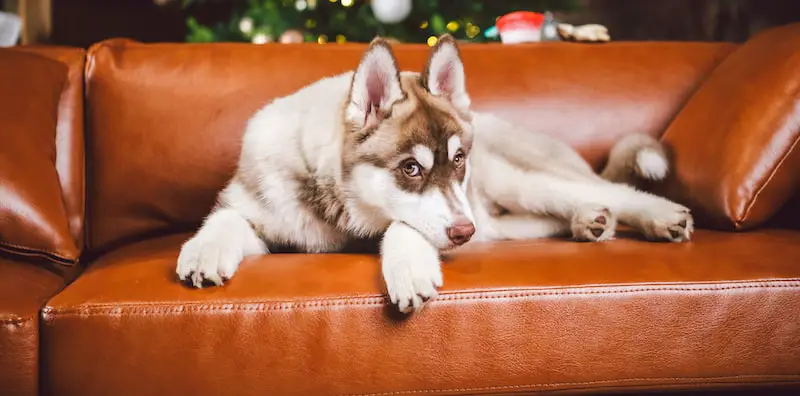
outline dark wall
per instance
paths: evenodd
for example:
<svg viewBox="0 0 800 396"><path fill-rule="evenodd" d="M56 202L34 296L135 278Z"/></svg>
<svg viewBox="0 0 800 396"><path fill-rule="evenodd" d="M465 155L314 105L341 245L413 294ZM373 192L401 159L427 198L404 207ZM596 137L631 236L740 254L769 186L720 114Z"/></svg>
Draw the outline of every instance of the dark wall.
<svg viewBox="0 0 800 396"><path fill-rule="evenodd" d="M150 0L53 0L53 33L50 41L55 44L86 47L95 42L114 37L125 37L147 42L176 41L183 41L185 36L185 21L180 9L174 6L160 7Z"/></svg>
<svg viewBox="0 0 800 396"><path fill-rule="evenodd" d="M800 21L800 1L795 0L604 0L583 0L583 6L580 12L564 16L570 23L601 23L608 27L613 40L731 41L736 42L745 41L753 35L766 28Z"/></svg>
<svg viewBox="0 0 800 396"><path fill-rule="evenodd" d="M800 0L581 0L583 4L581 11L566 15L557 15L560 19L573 23L600 23L608 26L613 40L671 40L728 41L741 42L764 28L794 22L800 22ZM87 47L93 43L110 37L125 37L147 42L184 41L186 31L185 22L186 16L179 6L180 1L173 2L166 6L158 6L151 0L53 0L53 35L51 42L57 44ZM233 6L233 1L213 1L198 9L198 18L203 21L226 21Z"/></svg>

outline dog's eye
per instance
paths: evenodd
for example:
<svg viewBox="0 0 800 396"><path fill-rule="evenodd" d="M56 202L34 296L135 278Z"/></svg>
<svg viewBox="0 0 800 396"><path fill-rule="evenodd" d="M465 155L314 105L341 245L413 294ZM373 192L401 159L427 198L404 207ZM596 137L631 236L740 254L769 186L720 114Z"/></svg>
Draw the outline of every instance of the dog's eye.
<svg viewBox="0 0 800 396"><path fill-rule="evenodd" d="M456 167L460 167L463 165L465 158L465 156L463 152L460 151L454 156L453 161L456 166Z"/></svg>
<svg viewBox="0 0 800 396"><path fill-rule="evenodd" d="M404 163L402 167L403 171L407 176L411 177L415 177L420 176L421 172L421 166L414 160L409 160Z"/></svg>

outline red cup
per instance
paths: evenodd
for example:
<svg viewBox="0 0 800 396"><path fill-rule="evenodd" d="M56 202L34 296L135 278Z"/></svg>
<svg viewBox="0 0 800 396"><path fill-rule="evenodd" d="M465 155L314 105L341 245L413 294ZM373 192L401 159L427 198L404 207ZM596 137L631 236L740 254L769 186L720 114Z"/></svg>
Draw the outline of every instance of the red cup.
<svg viewBox="0 0 800 396"><path fill-rule="evenodd" d="M544 20L544 14L540 13L524 11L520 11L507 14L499 18L495 24L501 37L502 42L510 44L525 42L533 42L541 40L541 30Z"/></svg>

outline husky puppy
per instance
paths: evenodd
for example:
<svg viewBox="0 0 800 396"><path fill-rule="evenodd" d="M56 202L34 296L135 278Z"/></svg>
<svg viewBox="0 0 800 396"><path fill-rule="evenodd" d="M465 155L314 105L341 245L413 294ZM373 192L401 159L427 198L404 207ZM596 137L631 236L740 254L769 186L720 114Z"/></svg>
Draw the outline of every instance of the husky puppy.
<svg viewBox="0 0 800 396"><path fill-rule="evenodd" d="M176 265L179 278L201 288L205 280L218 285L233 276L244 256L268 254L271 244L288 245L310 253L338 251L349 241L365 238L380 238L382 271L391 301L404 313L420 308L425 299L434 298L443 282L439 255L472 241L515 240L567 235L581 241L605 241L613 238L617 222L628 224L649 239L679 242L689 240L694 228L689 209L666 199L640 191L630 185L638 179L661 180L669 170L666 156L658 142L644 135L632 135L618 142L611 153L609 163L599 176L570 146L547 136L526 131L492 115L473 112L465 85L465 73L455 39L445 34L432 49L423 72L400 72L390 45L378 38L368 46L356 70L318 81L265 106L250 119L243 140L237 172L218 197L218 202L197 233L183 245Z"/></svg>

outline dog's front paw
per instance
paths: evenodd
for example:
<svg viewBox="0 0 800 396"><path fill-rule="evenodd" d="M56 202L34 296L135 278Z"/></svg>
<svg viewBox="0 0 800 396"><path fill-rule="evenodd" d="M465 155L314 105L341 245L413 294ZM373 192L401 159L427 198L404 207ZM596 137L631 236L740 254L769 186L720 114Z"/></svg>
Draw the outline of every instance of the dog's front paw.
<svg viewBox="0 0 800 396"><path fill-rule="evenodd" d="M401 255L383 255L382 260L383 275L391 302L397 305L399 310L404 313L409 313L421 309L424 302L438 296L437 288L442 286L443 279L438 255L434 255L414 253Z"/></svg>
<svg viewBox="0 0 800 396"><path fill-rule="evenodd" d="M177 261L177 276L183 281L187 281L196 288L200 288L209 282L220 287L227 280L231 278L237 269L243 257L241 250L234 244L226 244L221 241L208 240L195 236L183 245Z"/></svg>
<svg viewBox="0 0 800 396"><path fill-rule="evenodd" d="M656 208L651 208L647 218L644 222L642 231L647 239L655 241L686 242L690 240L694 230L694 222L689 209L683 206L669 202Z"/></svg>
<svg viewBox="0 0 800 396"><path fill-rule="evenodd" d="M437 288L442 287L443 279L438 250L414 230L404 224L391 226L385 235L381 250L382 270L387 289L391 302L396 305L401 312L408 313L421 309L424 302L438 296Z"/></svg>
<svg viewBox="0 0 800 396"><path fill-rule="evenodd" d="M578 241L606 241L614 238L617 222L616 216L611 213L609 209L601 206L593 206L589 205L578 209L572 219L571 228L574 239Z"/></svg>

